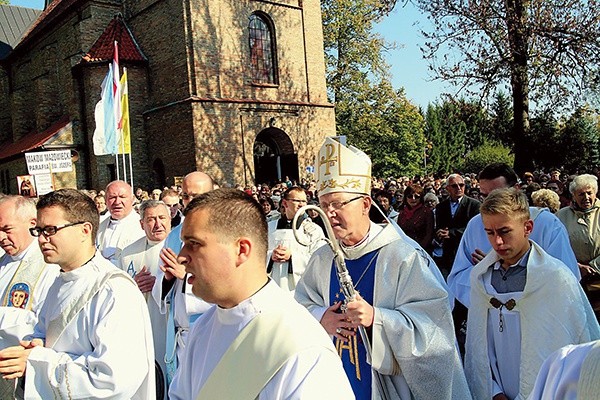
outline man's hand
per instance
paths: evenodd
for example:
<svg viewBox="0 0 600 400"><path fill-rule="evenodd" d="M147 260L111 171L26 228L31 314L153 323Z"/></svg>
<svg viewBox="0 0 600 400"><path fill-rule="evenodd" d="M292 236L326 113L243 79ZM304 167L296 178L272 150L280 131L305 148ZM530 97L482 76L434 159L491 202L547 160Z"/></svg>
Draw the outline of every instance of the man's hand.
<svg viewBox="0 0 600 400"><path fill-rule="evenodd" d="M19 346L8 347L0 351L0 374L6 379L15 379L24 376L26 370L28 357L34 347L39 346L43 346L43 342L39 339L35 339L31 341L21 341Z"/></svg>
<svg viewBox="0 0 600 400"><path fill-rule="evenodd" d="M449 230L448 228L444 228L442 229L438 229L436 232L436 237L439 242L441 242L444 240L449 238Z"/></svg>
<svg viewBox="0 0 600 400"><path fill-rule="evenodd" d="M165 279L170 281L174 278L180 279L184 279L185 275L186 275L185 266L177 262L177 254L169 248L163 248L160 253L160 257L164 265L159 266L164 273Z"/></svg>
<svg viewBox="0 0 600 400"><path fill-rule="evenodd" d="M145 265L134 277L135 282L142 293L146 293L152 291L156 278L147 269Z"/></svg>
<svg viewBox="0 0 600 400"><path fill-rule="evenodd" d="M471 260L473 265L475 265L479 263L486 255L483 251L479 249L474 249L476 250L472 253L471 254Z"/></svg>
<svg viewBox="0 0 600 400"><path fill-rule="evenodd" d="M346 305L346 316L349 321L354 327L363 326L368 328L373 324L374 316L374 307L368 303L357 293L354 301L348 302Z"/></svg>
<svg viewBox="0 0 600 400"><path fill-rule="evenodd" d="M291 256L291 253L289 249L281 245L278 245L273 251L271 259L275 262L285 262L289 260Z"/></svg>
<svg viewBox="0 0 600 400"><path fill-rule="evenodd" d="M342 303L338 301L328 308L323 315L320 322L328 334L333 336L347 343L349 337L355 335L356 333L351 323L347 319L346 314L336 312L340 307Z"/></svg>
<svg viewBox="0 0 600 400"><path fill-rule="evenodd" d="M596 270L588 265L578 263L578 265L580 272L582 278L583 278L589 275L589 276L596 275L598 274Z"/></svg>

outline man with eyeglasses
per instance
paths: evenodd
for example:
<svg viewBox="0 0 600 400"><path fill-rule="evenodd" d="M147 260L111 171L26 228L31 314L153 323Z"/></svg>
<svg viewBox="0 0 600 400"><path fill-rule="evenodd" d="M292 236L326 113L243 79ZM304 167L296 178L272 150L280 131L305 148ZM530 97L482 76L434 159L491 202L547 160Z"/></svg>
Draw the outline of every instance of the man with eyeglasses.
<svg viewBox="0 0 600 400"><path fill-rule="evenodd" d="M442 246L442 256L436 261L439 267L444 270L446 275L451 269L460 240L469 220L479 213L480 202L465 195L465 183L463 177L458 174L450 174L446 181L446 188L449 196L437 205L435 213L436 217L435 238Z"/></svg>
<svg viewBox="0 0 600 400"><path fill-rule="evenodd" d="M110 214L110 218L106 218L100 223L97 240L97 245L102 255L111 262L116 265L120 252L128 245L145 236L144 232L141 228L139 222L139 216L133 208L134 198L132 187L126 182L118 180L109 183L106 188L106 203Z"/></svg>
<svg viewBox="0 0 600 400"><path fill-rule="evenodd" d="M47 298L53 301L44 303L31 339L0 351L0 373L7 379L26 377L24 384L24 397L45 399L58 398L105 398L109 393L112 398L149 400L155 398L154 363L151 326L145 301L132 279L100 255L95 246L99 218L94 202L86 195L74 189L61 189L40 197L37 206L37 220L30 230L32 235L36 236L45 262L59 265L61 272L48 291Z"/></svg>
<svg viewBox="0 0 600 400"><path fill-rule="evenodd" d="M167 324L165 356L167 383L170 384L184 351L190 324L209 308L209 304L194 295L191 290L191 285L187 284L188 275L183 265L178 262L177 256L183 245L181 238L182 222L170 232L161 251L159 263L160 270L157 275L156 281L152 290L152 295L158 304L162 313L168 313ZM215 181L207 174L196 170L186 175L182 182L182 200L184 208L190 203L192 199L202 194L213 190Z"/></svg>
<svg viewBox="0 0 600 400"><path fill-rule="evenodd" d="M283 289L293 294L297 283L300 279L313 252L324 243L324 234L320 227L305 215L300 216L297 222L299 227L298 232L301 242L297 241L292 231L292 221L298 210L307 204L307 195L303 188L295 186L285 190L282 201L284 212L280 218L268 223L269 239L269 246L267 256L267 271L273 280Z"/></svg>
<svg viewBox="0 0 600 400"><path fill-rule="evenodd" d="M326 214L335 236L332 240L338 243L356 294L354 301L346 302L338 278L332 248L323 245L313 255L302 278L296 288L295 299L305 306L331 336L357 399L379 399L383 397L390 399L408 398L431 399L471 399L456 347L448 294L429 268L424 257L411 245L401 237L392 224L381 226L370 221L369 214L373 201L369 195L371 188L371 162L367 155L352 146L347 147L333 138L327 138L316 159L317 186L320 206ZM365 331L370 343L364 343L358 328Z"/></svg>
<svg viewBox="0 0 600 400"><path fill-rule="evenodd" d="M58 275L60 269L57 265L45 263L38 245L28 230L36 225L36 212L34 200L20 196L1 196L0 201L0 246L4 253L0 260L0 349L17 344L25 336L33 332L33 327L37 322L39 313L46 299L48 290ZM14 397L15 381L0 380L0 398L7 398ZM22 304L13 303L13 295L17 291L25 294Z"/></svg>

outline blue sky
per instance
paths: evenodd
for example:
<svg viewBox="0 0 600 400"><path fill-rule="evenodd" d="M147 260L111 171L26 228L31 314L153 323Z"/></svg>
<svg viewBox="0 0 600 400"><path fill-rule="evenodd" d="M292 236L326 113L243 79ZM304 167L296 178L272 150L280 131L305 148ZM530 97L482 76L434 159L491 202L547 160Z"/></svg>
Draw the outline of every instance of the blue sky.
<svg viewBox="0 0 600 400"><path fill-rule="evenodd" d="M397 48L386 53L387 62L391 67L392 81L395 88L404 87L407 98L415 104L426 108L428 103L436 101L441 93L450 89L440 82L431 80L428 74L428 64L422 57L419 47L424 42L415 23L427 24L427 20L410 3L405 7L397 6L390 15L379 24L376 29L387 41L397 43ZM44 0L10 0L11 5L42 9L44 4Z"/></svg>

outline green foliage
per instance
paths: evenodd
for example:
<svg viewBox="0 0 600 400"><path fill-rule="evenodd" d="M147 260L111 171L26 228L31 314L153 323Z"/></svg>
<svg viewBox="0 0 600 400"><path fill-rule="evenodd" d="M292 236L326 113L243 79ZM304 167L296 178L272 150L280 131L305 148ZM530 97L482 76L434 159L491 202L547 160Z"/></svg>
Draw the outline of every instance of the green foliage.
<svg viewBox="0 0 600 400"><path fill-rule="evenodd" d="M397 91L393 89L389 77L389 66L384 62L383 51L391 46L373 31L374 25L383 15L389 11L395 2L388 0L324 0L322 3L328 91L329 99L336 104L336 117L337 133L348 137L348 142L366 152L373 160L373 175L378 176L388 176L398 174L413 174L422 172L424 141L423 130L423 118L416 107L406 99L403 90Z"/></svg>
<svg viewBox="0 0 600 400"><path fill-rule="evenodd" d="M427 171L431 173L443 175L463 169L464 157L471 150L480 146L489 140L493 139L491 124L491 120L486 109L482 107L477 102L462 99L458 100L448 100L439 105L429 105L425 117L426 123L425 136L431 144L431 149L428 154Z"/></svg>
<svg viewBox="0 0 600 400"><path fill-rule="evenodd" d="M512 165L514 161L514 155L510 153L510 149L498 142L486 142L468 153L464 161L463 167L463 171L477 173L483 169L487 165L494 162L503 162Z"/></svg>
<svg viewBox="0 0 600 400"><path fill-rule="evenodd" d="M0 5L9 5L10 1L8 0L0 0Z"/></svg>
<svg viewBox="0 0 600 400"><path fill-rule="evenodd" d="M594 166L600 166L599 148L600 144L600 137L597 122L589 112L583 109L577 109L565 123L561 133L560 151L565 155L564 165L566 169L575 173L579 173L590 172Z"/></svg>
<svg viewBox="0 0 600 400"><path fill-rule="evenodd" d="M495 0L466 1L461 0L410 0L427 15L432 28L422 32L425 38L424 57L430 60L430 66L434 76L456 85L467 93L480 96L487 100L488 96L503 87L510 88L514 114L511 141L516 156L515 167L519 170L530 165L528 143L530 131L529 110L530 97L536 104L555 108L564 108L579 104L586 93L585 86L597 79L600 62L600 8L597 0L578 0L560 1L538 0L519 0L515 1Z"/></svg>

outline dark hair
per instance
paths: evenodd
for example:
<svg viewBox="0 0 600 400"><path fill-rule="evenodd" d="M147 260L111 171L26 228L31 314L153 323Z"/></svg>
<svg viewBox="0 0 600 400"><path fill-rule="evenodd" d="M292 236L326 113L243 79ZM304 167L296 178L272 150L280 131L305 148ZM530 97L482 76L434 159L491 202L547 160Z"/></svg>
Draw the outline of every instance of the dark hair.
<svg viewBox="0 0 600 400"><path fill-rule="evenodd" d="M50 207L58 207L62 209L65 217L70 223L81 222L89 222L92 226L92 244L95 243L99 225L99 216L98 211L94 202L91 198L82 192L75 189L60 189L41 196L38 201L36 207L38 211Z"/></svg>
<svg viewBox="0 0 600 400"><path fill-rule="evenodd" d="M205 210L209 211L207 226L223 239L234 240L242 236L247 236L256 239L257 251L267 253L268 233L267 223L261 206L253 197L238 189L220 188L203 194L193 199L183 211L185 217L196 211Z"/></svg>
<svg viewBox="0 0 600 400"><path fill-rule="evenodd" d="M424 193L423 195L424 190L423 187L417 184L410 184L405 188L404 193L403 204L408 207L408 197L414 193L420 195L420 203L424 205Z"/></svg>
<svg viewBox="0 0 600 400"><path fill-rule="evenodd" d="M504 163L493 163L487 165L479 174L478 179L493 180L500 177L504 177L509 187L512 187L518 183L518 177L514 170L508 165Z"/></svg>
<svg viewBox="0 0 600 400"><path fill-rule="evenodd" d="M392 201L392 195L390 191L383 189L381 189L376 192L374 197L376 198L380 197L387 198L390 205L391 205Z"/></svg>

